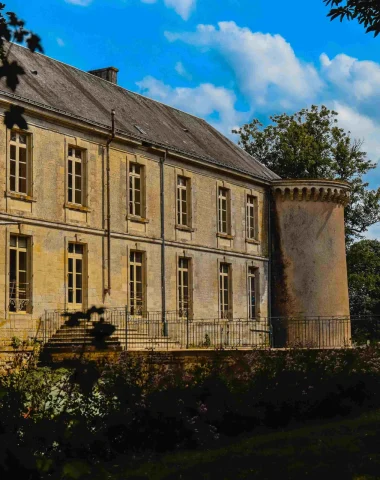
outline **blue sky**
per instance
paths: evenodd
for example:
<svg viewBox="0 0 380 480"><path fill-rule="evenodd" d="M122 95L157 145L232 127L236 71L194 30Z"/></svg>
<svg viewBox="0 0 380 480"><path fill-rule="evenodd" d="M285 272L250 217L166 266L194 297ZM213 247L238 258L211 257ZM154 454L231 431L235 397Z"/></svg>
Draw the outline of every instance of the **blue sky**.
<svg viewBox="0 0 380 480"><path fill-rule="evenodd" d="M7 10L12 10L27 21L27 26L42 37L46 54L84 70L88 70L112 65L120 68L119 79L120 85L209 120L215 127L231 137L230 129L258 117L265 123L269 115L284 112L290 113L313 104L324 104L338 111L341 126L351 131L354 137L364 140L364 147L372 161L380 160L380 37L375 39L354 22L330 22L326 17L327 9L321 0L62 0L16 0L7 3ZM372 188L380 187L380 166L367 177ZM369 237L380 238L380 224L370 229Z"/></svg>

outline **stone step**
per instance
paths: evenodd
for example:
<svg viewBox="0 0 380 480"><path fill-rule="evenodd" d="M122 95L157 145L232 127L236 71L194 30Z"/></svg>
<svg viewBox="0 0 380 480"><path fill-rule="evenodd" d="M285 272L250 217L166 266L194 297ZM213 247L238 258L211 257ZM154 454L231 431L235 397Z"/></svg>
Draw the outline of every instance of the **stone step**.
<svg viewBox="0 0 380 480"><path fill-rule="evenodd" d="M43 355L54 353L74 353L76 352L72 350L80 349L82 346L70 345L71 346L64 345L66 346L55 346L53 347L45 346L43 353ZM108 344L106 350L101 350L92 345L88 345L87 347L86 345L86 352L91 351L123 351L123 348L119 345L114 345L108 346Z"/></svg>
<svg viewBox="0 0 380 480"><path fill-rule="evenodd" d="M62 340L52 339L45 345L50 345L71 344L79 344L77 345L86 344L90 344L94 343L94 339L70 339ZM109 340L104 342L107 344L120 344L119 340Z"/></svg>
<svg viewBox="0 0 380 480"><path fill-rule="evenodd" d="M95 338L90 332L73 332L70 334L63 332L57 332L52 338L62 339L81 338ZM142 332L127 332L127 337L130 338L167 338L162 335L153 335L149 336L148 333ZM114 332L109 338L125 338L125 332Z"/></svg>

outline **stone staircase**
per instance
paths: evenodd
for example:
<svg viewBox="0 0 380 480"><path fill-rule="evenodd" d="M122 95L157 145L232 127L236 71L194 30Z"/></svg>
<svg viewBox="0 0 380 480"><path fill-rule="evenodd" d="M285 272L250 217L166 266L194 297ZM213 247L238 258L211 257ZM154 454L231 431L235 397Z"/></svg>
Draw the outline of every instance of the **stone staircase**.
<svg viewBox="0 0 380 480"><path fill-rule="evenodd" d="M87 352L103 350L111 351L120 351L127 350L142 351L147 350L180 349L180 344L162 335L150 335L137 325L130 326L127 330L116 328L115 332L101 344L95 342L92 334L93 322L82 322L77 326L69 326L65 324L60 327L44 346L44 353L64 353L79 352L83 350Z"/></svg>

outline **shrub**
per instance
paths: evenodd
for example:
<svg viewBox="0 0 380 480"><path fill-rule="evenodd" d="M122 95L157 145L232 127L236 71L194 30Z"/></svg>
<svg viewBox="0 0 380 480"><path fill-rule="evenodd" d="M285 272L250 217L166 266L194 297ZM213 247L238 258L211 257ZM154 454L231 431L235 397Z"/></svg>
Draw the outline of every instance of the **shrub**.
<svg viewBox="0 0 380 480"><path fill-rule="evenodd" d="M233 361L227 361L221 354L216 354L213 363L186 368L158 365L147 359L132 359L122 354L118 362L99 365L79 359L68 368L36 367L33 362L17 364L7 374L0 377L0 441L7 447L0 457L0 474L3 479L12 472L26 476L26 467L30 478L59 478L75 466L86 475L98 462L125 455L129 458L183 448L194 448L211 445L221 438L249 431L257 427L278 428L293 422L347 415L356 411L380 406L380 349L376 345L357 349L331 351L306 350L268 351L260 350L234 357ZM86 462L80 467L74 462Z"/></svg>

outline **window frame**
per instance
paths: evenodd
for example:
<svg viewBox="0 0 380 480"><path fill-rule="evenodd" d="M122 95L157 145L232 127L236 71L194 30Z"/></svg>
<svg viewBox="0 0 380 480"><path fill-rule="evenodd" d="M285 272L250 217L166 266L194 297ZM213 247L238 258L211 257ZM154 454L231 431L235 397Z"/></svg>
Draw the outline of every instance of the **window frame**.
<svg viewBox="0 0 380 480"><path fill-rule="evenodd" d="M129 250L129 280L128 284L129 304L129 310L131 315L135 317L141 317L146 310L146 255L144 251L138 250ZM141 296L140 303L137 295L132 295L132 290L131 286L134 285L134 292L137 292L137 272L136 268L139 266L141 267ZM132 261L132 255L136 256L136 254L141 255L141 261L139 262L135 260ZM132 278L132 266L134 268L133 281ZM138 301L140 304L139 306Z"/></svg>
<svg viewBox="0 0 380 480"><path fill-rule="evenodd" d="M7 190L12 194L19 195L23 197L32 197L32 137L32 133L13 128L9 130L8 153L8 164L9 172L7 176ZM25 163L25 177L21 177L25 179L25 191L20 191L20 150L21 149L25 150L25 162L21 162L21 163ZM11 175L12 168L11 167L13 160L15 163L15 175ZM12 147L15 147L15 159L11 159L11 153ZM15 188L12 190L11 181L11 177L15 177ZM25 143L19 142L19 136L21 135L25 136ZM12 140L12 136L14 133L17 137L16 141ZM20 145L26 145L24 147Z"/></svg>
<svg viewBox="0 0 380 480"><path fill-rule="evenodd" d="M9 238L9 244L8 251L9 255L8 264L9 279L8 300L8 311L12 314L24 314L31 313L32 309L32 258L31 256L32 240L31 236L22 235L15 233L10 233ZM25 308L19 308L18 303L20 300L19 291L20 293L20 268L19 270L20 256L21 252L25 253L25 270L21 271L25 273L25 298L23 299L25 302ZM13 281L11 277L11 250L16 251L16 296L11 295ZM26 247L20 247L19 242L20 238L25 239ZM16 238L16 246L12 245L12 237ZM14 310L11 309L12 298L14 298Z"/></svg>
<svg viewBox="0 0 380 480"><path fill-rule="evenodd" d="M219 303L219 315L222 320L232 320L232 267L230 263L224 262L220 262L218 267L218 273ZM227 278L227 295L226 292L225 286L223 280ZM223 271L224 268L228 271ZM227 304L227 309L224 308Z"/></svg>
<svg viewBox="0 0 380 480"><path fill-rule="evenodd" d="M190 319L192 315L192 259L188 257L180 256L177 261L177 298L178 315L180 319ZM187 286L185 285L184 278L184 273L187 272ZM184 291L187 287L187 301L184 297ZM188 262L186 267L180 265L184 261ZM183 306L187 304L187 308Z"/></svg>
<svg viewBox="0 0 380 480"><path fill-rule="evenodd" d="M258 288L259 270L257 267L252 266L248 266L247 273L247 284L248 306L248 320L256 320L258 316L258 300L257 302L259 290ZM252 299L252 286L253 284L254 296L254 305Z"/></svg>
<svg viewBox="0 0 380 480"><path fill-rule="evenodd" d="M246 236L247 240L251 240L258 241L258 197L252 194L247 194L246 197ZM253 229L253 235L251 234ZM250 214L252 211L252 215Z"/></svg>
<svg viewBox="0 0 380 480"><path fill-rule="evenodd" d="M137 162L129 162L128 169L128 214L133 217L144 218L145 206L144 202L145 188L144 182L145 170L144 172L145 166ZM135 195L136 191L135 179L140 179L140 204L140 212L138 215L136 212L136 204ZM131 171L131 169L138 167L139 169L139 175ZM133 208L130 207L133 206Z"/></svg>
<svg viewBox="0 0 380 480"><path fill-rule="evenodd" d="M145 183L146 169L146 165L135 159L127 161L127 213L128 211L127 217L138 220L146 220L146 197L145 199L146 191ZM136 214L134 209L131 209L131 193L133 196L133 191L131 183L133 178L140 178L140 215ZM131 172L131 167L135 165L139 167L140 173L138 177Z"/></svg>
<svg viewBox="0 0 380 480"><path fill-rule="evenodd" d="M176 226L180 228L191 228L192 221L191 214L191 179L184 175L177 175L176 178ZM185 214L182 207L185 202L186 208ZM186 217L186 221L183 223L183 218L184 214ZM179 183L183 179L185 183L184 185ZM182 196L185 191L185 201Z"/></svg>
<svg viewBox="0 0 380 480"><path fill-rule="evenodd" d="M217 196L218 206L218 216L217 220L218 222L218 226L217 230L219 235L231 235L231 220L230 193L230 189L223 186L218 186ZM222 212L225 212L226 217L224 221L222 216ZM225 222L225 231L222 227ZM225 201L225 208L222 206Z"/></svg>
<svg viewBox="0 0 380 480"><path fill-rule="evenodd" d="M75 310L85 310L87 306L87 245L83 243L75 241L67 241L66 253L67 257L66 261L67 275L67 286L66 291L68 308ZM81 278L81 296L82 302L78 304L76 300L77 284L77 260L81 260L82 264L81 268L82 272L80 272ZM73 301L75 297L75 302L70 302L70 290L73 290ZM76 246L80 246L82 249L81 253L76 253ZM73 271L70 272L70 260L73 260ZM72 286L70 289L70 274L72 274L73 278ZM74 251L70 252L71 245L74 245Z"/></svg>
<svg viewBox="0 0 380 480"><path fill-rule="evenodd" d="M67 182L66 195L68 204L77 207L88 207L87 203L87 150L81 147L76 146L68 144L67 148L66 155ZM77 175L75 173L75 168L76 164L81 164L81 187L80 191L81 197L81 203L76 202L76 191L78 191L75 185L75 179ZM81 152L80 163L79 160L76 156L69 155L70 150ZM72 171L70 174L70 162L72 162ZM70 176L72 176L72 185L70 188ZM71 191L71 201L70 198L70 189Z"/></svg>

